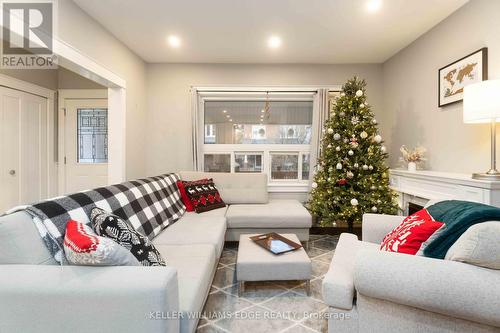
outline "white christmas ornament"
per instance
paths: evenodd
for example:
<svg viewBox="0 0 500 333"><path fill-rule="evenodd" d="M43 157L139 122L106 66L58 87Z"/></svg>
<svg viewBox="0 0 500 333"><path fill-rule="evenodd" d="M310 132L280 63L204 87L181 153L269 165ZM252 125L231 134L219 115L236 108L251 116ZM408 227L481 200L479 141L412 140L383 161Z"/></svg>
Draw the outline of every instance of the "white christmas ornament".
<svg viewBox="0 0 500 333"><path fill-rule="evenodd" d="M362 90L358 90L356 93L356 94L357 97L361 97L363 95L363 91Z"/></svg>
<svg viewBox="0 0 500 333"><path fill-rule="evenodd" d="M360 137L363 139L365 139L369 136L368 135L366 131L364 131L360 133Z"/></svg>
<svg viewBox="0 0 500 333"><path fill-rule="evenodd" d="M344 112L340 112L339 115L340 117L344 117L345 115L345 113Z"/></svg>
<svg viewBox="0 0 500 333"><path fill-rule="evenodd" d="M327 132L329 133L327 134L333 134L334 132L335 131L331 128L328 128Z"/></svg>
<svg viewBox="0 0 500 333"><path fill-rule="evenodd" d="M329 144L328 143L327 148L332 148L331 144Z"/></svg>
<svg viewBox="0 0 500 333"><path fill-rule="evenodd" d="M368 168L370 169L368 170L373 170L373 166L371 165L370 164Z"/></svg>
<svg viewBox="0 0 500 333"><path fill-rule="evenodd" d="M317 188L318 184L315 182L314 181L311 185L311 186L313 189Z"/></svg>
<svg viewBox="0 0 500 333"><path fill-rule="evenodd" d="M353 154L354 156L354 151L350 150L348 151L348 155L352 156Z"/></svg>
<svg viewBox="0 0 500 333"><path fill-rule="evenodd" d="M355 116L354 115L351 119L351 123L354 125L358 124L359 122L359 117Z"/></svg>
<svg viewBox="0 0 500 333"><path fill-rule="evenodd" d="M358 163L354 163L354 167L357 168L359 167L359 164Z"/></svg>
<svg viewBox="0 0 500 333"><path fill-rule="evenodd" d="M384 153L387 151L387 148L384 146L381 147L381 152Z"/></svg>
<svg viewBox="0 0 500 333"><path fill-rule="evenodd" d="M345 97L345 92L344 94L343 92L339 95L343 97L344 95Z"/></svg>
<svg viewBox="0 0 500 333"><path fill-rule="evenodd" d="M376 135L374 138L374 140L376 143L380 143L382 141L382 137L380 135Z"/></svg>
<svg viewBox="0 0 500 333"><path fill-rule="evenodd" d="M350 170L348 173L347 171L347 177L352 179L354 176L354 172L353 174Z"/></svg>
<svg viewBox="0 0 500 333"><path fill-rule="evenodd" d="M338 152L342 149L338 146L336 148L337 153Z"/></svg>
<svg viewBox="0 0 500 333"><path fill-rule="evenodd" d="M339 162L338 164L337 162L336 168L339 170L343 169L342 168L342 164Z"/></svg>
<svg viewBox="0 0 500 333"><path fill-rule="evenodd" d="M371 209L373 213L374 211L374 213L378 211L377 207L375 206L374 205Z"/></svg>
<svg viewBox="0 0 500 333"><path fill-rule="evenodd" d="M352 206L357 206L359 204L357 199L353 198L350 202Z"/></svg>
<svg viewBox="0 0 500 333"><path fill-rule="evenodd" d="M372 120L372 124L377 124L377 120L375 118L373 119Z"/></svg>
<svg viewBox="0 0 500 333"><path fill-rule="evenodd" d="M363 170L368 170L368 165L364 165L362 166Z"/></svg>
<svg viewBox="0 0 500 333"><path fill-rule="evenodd" d="M337 133L336 134L335 133L333 137L334 139L335 140L339 140L341 137L341 135Z"/></svg>
<svg viewBox="0 0 500 333"><path fill-rule="evenodd" d="M373 186L373 185L369 188L372 190L376 190L376 186Z"/></svg>
<svg viewBox="0 0 500 333"><path fill-rule="evenodd" d="M365 106L365 104L361 103L360 106L360 108L364 108Z"/></svg>

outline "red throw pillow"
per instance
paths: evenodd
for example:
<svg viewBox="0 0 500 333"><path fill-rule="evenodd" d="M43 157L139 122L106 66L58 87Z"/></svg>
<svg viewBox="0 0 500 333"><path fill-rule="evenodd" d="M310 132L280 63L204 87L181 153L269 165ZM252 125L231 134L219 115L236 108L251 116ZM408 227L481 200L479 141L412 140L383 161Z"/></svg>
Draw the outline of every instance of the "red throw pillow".
<svg viewBox="0 0 500 333"><path fill-rule="evenodd" d="M430 240L435 238L444 228L444 223L435 221L425 208L405 218L402 223L385 236L381 244L380 249L385 251L403 253L414 255L422 251L424 247L428 244Z"/></svg>
<svg viewBox="0 0 500 333"><path fill-rule="evenodd" d="M187 212L192 212L194 211L194 207L191 201L186 193L185 187L183 181L180 180L176 182L179 189L182 201L184 203Z"/></svg>
<svg viewBox="0 0 500 333"><path fill-rule="evenodd" d="M212 179L201 179L203 180L191 181L183 181L185 192L189 199L193 207L195 212L200 213L215 209L224 207L226 206L219 193Z"/></svg>

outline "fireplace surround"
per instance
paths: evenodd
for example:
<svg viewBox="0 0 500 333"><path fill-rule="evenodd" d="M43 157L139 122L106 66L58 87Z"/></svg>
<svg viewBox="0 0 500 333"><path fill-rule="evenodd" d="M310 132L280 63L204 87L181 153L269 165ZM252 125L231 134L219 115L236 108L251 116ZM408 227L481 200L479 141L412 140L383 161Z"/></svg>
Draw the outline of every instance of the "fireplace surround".
<svg viewBox="0 0 500 333"><path fill-rule="evenodd" d="M390 169L390 187L398 193L399 207L399 215L408 215L422 207L426 205L429 200L439 200L448 199L473 201L500 207L500 182L480 180L473 179L469 174L465 174L429 171L422 171L410 172L406 170Z"/></svg>

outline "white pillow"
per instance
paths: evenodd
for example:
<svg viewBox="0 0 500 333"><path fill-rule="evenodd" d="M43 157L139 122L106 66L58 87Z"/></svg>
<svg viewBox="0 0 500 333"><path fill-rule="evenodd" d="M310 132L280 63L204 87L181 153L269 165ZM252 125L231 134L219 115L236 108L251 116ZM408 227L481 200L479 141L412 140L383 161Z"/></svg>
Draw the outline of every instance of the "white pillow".
<svg viewBox="0 0 500 333"><path fill-rule="evenodd" d="M478 223L468 228L450 248L445 257L446 260L458 261L478 266L494 269L500 269L500 222L490 222Z"/></svg>

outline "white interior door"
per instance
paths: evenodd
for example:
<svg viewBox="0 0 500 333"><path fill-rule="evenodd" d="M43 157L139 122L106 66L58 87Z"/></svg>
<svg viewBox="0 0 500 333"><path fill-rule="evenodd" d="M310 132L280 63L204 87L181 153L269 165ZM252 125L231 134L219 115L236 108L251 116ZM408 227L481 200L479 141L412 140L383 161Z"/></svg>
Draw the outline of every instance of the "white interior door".
<svg viewBox="0 0 500 333"><path fill-rule="evenodd" d="M17 90L0 87L0 213L19 204L26 204L38 201L48 196L48 147L47 130L48 126L47 117L47 99Z"/></svg>
<svg viewBox="0 0 500 333"><path fill-rule="evenodd" d="M65 99L65 193L71 193L94 188L104 186L108 183L108 123L107 100L103 99Z"/></svg>

